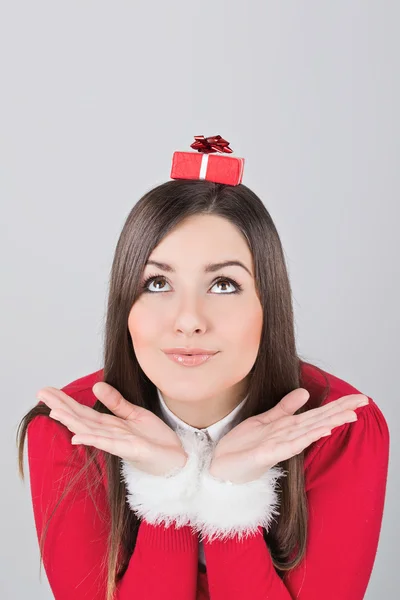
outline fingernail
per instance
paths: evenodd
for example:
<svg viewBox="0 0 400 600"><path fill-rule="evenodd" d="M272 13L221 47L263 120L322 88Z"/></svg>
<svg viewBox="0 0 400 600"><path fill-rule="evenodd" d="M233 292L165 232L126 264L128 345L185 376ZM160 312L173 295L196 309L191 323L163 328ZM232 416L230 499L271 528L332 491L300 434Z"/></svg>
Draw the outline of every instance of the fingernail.
<svg viewBox="0 0 400 600"><path fill-rule="evenodd" d="M358 420L357 416L356 415L349 417L349 418L347 422L353 422Z"/></svg>
<svg viewBox="0 0 400 600"><path fill-rule="evenodd" d="M72 438L71 441L71 443L75 445L75 444L79 444L81 443L80 440L75 439L77 438Z"/></svg>

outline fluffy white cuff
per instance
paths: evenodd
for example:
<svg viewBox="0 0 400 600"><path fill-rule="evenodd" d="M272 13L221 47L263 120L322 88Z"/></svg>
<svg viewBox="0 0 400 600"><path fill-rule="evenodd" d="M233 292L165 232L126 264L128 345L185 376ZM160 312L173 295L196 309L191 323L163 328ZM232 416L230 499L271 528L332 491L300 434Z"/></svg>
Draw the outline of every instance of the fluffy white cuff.
<svg viewBox="0 0 400 600"><path fill-rule="evenodd" d="M130 507L137 515L152 524L164 524L168 526L174 522L177 528L192 523L195 517L193 512L194 500L198 491L200 475L207 452L207 446L203 440L199 439L191 432L179 428L176 432L188 457L185 467L176 469L164 476L156 476L137 469L131 462L122 459L121 472L127 488L127 500Z"/></svg>
<svg viewBox="0 0 400 600"><path fill-rule="evenodd" d="M221 540L231 538L237 535L240 539L256 533L260 526L268 531L274 517L279 515L278 506L278 495L276 489L276 483L279 477L285 476L285 472L279 467L272 467L259 479L240 484L220 480L210 475L207 468L203 471L200 477L199 492L196 497L196 529L201 532L201 539L211 542L215 539Z"/></svg>
<svg viewBox="0 0 400 600"><path fill-rule="evenodd" d="M210 541L217 539L226 539L237 535L241 538L255 533L260 526L268 530L274 517L279 515L276 483L279 477L285 476L285 472L277 466L270 469L259 479L241 484L218 480L209 474L208 470L212 457L214 445L188 431L179 428L176 432L188 457L185 467L176 470L165 476L155 476L141 471L125 460L122 461L122 473L127 489L127 500L132 510L140 517L152 524L164 524L168 527L172 522L178 527L190 525L201 534L201 538Z"/></svg>

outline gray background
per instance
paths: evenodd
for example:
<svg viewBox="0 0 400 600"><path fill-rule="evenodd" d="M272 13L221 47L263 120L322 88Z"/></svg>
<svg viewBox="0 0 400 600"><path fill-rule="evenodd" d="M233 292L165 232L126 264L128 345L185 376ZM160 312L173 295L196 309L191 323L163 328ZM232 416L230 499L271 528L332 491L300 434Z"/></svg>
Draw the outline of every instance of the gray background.
<svg viewBox="0 0 400 600"><path fill-rule="evenodd" d="M133 204L150 188L169 179L173 150L188 150L194 135L221 135L229 140L236 155L246 157L243 182L262 198L276 224L284 246L293 289L298 349L303 356L373 397L385 415L391 432L391 455L385 511L379 548L366 598L394 600L400 584L397 547L400 532L398 514L398 417L399 259L398 196L399 116L399 3L387 1L278 1L127 2L79 1L57 2L0 2L1 373L2 377L1 458L2 464L0 585L1 599L52 599L45 573L39 584L39 555L29 490L29 477L25 485L17 478L15 431L21 416L37 402L35 394L42 386L60 386L100 368L107 282L115 245L125 219Z"/></svg>

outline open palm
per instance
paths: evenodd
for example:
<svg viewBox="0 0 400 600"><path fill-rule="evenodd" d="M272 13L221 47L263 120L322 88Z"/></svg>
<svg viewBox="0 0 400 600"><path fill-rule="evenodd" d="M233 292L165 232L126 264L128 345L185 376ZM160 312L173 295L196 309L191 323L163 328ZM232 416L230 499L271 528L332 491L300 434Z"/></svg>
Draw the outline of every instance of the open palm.
<svg viewBox="0 0 400 600"><path fill-rule="evenodd" d="M96 447L133 463L137 468L155 475L163 475L176 467L183 467L186 461L186 456L179 439L175 432L151 411L128 402L114 387L104 382L98 382L93 387L93 393L114 415L102 413L81 404L59 389L52 387L41 388L36 396L51 408L50 417L59 421L75 434L71 441Z"/></svg>
<svg viewBox="0 0 400 600"><path fill-rule="evenodd" d="M293 414L309 399L309 393L303 388L297 388L289 393L273 408L261 414L247 419L235 427L219 441L216 446L210 468L210 474L216 477L238 483L242 483L256 479L275 465L298 454L312 443L330 432L333 428L356 419L354 409L368 403L368 398L362 394L350 394L322 406L297 415Z"/></svg>

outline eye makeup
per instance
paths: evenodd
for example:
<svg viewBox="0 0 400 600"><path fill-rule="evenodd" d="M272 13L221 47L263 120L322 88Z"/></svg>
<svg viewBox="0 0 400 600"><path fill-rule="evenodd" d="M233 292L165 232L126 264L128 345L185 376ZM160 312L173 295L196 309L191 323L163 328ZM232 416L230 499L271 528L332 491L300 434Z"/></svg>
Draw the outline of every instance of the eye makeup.
<svg viewBox="0 0 400 600"><path fill-rule="evenodd" d="M227 282L233 285L237 289L233 292L229 292L220 294L217 295L224 295L237 294L242 292L243 286L230 277L221 276L214 280L211 287L213 287L216 283L223 282ZM159 292L150 291L148 288L149 285L153 280L160 279L166 280L165 276L161 275L151 274L142 282L142 291L145 293L149 293L154 294Z"/></svg>

